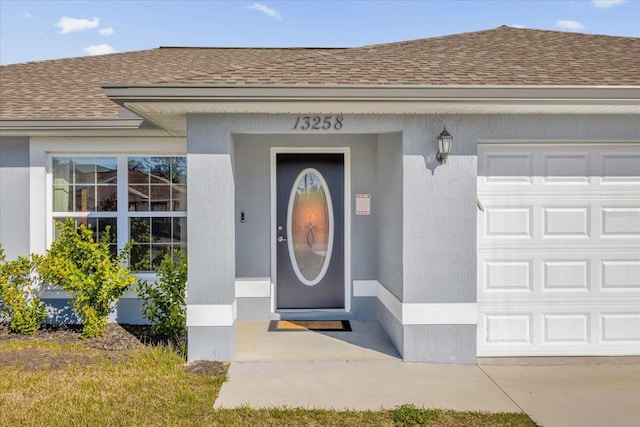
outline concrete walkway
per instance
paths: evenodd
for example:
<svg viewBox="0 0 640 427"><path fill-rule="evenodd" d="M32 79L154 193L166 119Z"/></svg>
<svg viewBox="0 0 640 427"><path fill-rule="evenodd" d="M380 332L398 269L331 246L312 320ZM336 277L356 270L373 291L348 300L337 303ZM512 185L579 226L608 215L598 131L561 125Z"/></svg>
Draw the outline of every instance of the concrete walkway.
<svg viewBox="0 0 640 427"><path fill-rule="evenodd" d="M243 323L238 325L236 356L229 370L229 379L222 387L216 406L227 408L248 405L252 407L296 407L337 409L376 410L411 403L419 407L492 412L525 412L536 422L547 427L558 426L640 426L640 357L590 358L550 358L480 359L478 365L445 365L402 362L384 333L375 322L352 322L353 333L281 332L266 332L267 323Z"/></svg>

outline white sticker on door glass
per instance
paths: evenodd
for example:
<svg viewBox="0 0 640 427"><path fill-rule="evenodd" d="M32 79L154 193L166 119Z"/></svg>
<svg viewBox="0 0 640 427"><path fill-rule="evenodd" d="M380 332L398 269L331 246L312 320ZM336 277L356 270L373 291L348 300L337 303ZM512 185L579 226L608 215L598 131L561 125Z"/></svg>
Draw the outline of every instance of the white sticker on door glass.
<svg viewBox="0 0 640 427"><path fill-rule="evenodd" d="M329 264L333 247L334 219L332 201L328 186L322 174L316 168L307 168L302 171L295 180L291 191L288 205L287 218L288 249L293 269L297 277L304 285L311 286L318 284L326 274Z"/></svg>

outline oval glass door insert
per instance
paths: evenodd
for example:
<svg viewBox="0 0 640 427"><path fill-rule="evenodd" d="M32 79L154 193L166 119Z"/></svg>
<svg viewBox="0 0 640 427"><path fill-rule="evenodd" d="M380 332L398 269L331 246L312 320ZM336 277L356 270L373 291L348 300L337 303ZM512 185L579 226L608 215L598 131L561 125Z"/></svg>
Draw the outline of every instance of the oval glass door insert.
<svg viewBox="0 0 640 427"><path fill-rule="evenodd" d="M304 285L311 286L318 284L326 274L331 257L334 233L334 221L332 201L328 186L322 174L316 168L307 168L302 171L295 180L291 191L288 206L287 219L288 248L293 269L297 277Z"/></svg>

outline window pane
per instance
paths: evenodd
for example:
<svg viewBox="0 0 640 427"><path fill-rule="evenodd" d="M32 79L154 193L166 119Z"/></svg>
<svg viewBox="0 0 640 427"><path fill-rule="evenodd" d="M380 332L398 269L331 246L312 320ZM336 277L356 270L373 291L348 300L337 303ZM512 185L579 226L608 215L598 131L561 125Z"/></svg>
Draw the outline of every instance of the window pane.
<svg viewBox="0 0 640 427"><path fill-rule="evenodd" d="M96 170L96 182L100 184L110 184L114 185L117 184L117 159L110 157L103 158L95 158Z"/></svg>
<svg viewBox="0 0 640 427"><path fill-rule="evenodd" d="M133 270L138 271L147 271L151 270L150 255L150 245L135 245L131 247L130 256L130 265Z"/></svg>
<svg viewBox="0 0 640 427"><path fill-rule="evenodd" d="M149 157L150 171L150 183L161 183L165 184L170 182L171 172L171 157Z"/></svg>
<svg viewBox="0 0 640 427"><path fill-rule="evenodd" d="M52 170L54 181L54 185L56 180L60 180L60 184L67 184L72 182L72 176L71 159L64 157L57 157L52 159Z"/></svg>
<svg viewBox="0 0 640 427"><path fill-rule="evenodd" d="M141 184L129 184L128 189L129 211L149 211L149 186Z"/></svg>
<svg viewBox="0 0 640 427"><path fill-rule="evenodd" d="M91 158L74 158L73 164L74 166L74 182L84 184L94 184L96 181L96 167L95 162L93 162Z"/></svg>
<svg viewBox="0 0 640 427"><path fill-rule="evenodd" d="M149 166L147 161L145 157L129 157L128 166L128 176L129 184L148 184L149 180L148 171L149 173Z"/></svg>
<svg viewBox="0 0 640 427"><path fill-rule="evenodd" d="M187 166L186 157L172 157L172 172L171 181L174 183L185 184L186 186L187 180Z"/></svg>
<svg viewBox="0 0 640 427"><path fill-rule="evenodd" d="M173 218L173 243L177 244L180 243L187 243L187 218Z"/></svg>
<svg viewBox="0 0 640 427"><path fill-rule="evenodd" d="M172 193L173 211L187 211L187 190L186 185L173 185L172 189Z"/></svg>
<svg viewBox="0 0 640 427"><path fill-rule="evenodd" d="M150 185L151 202L151 211L172 211L171 196L171 185Z"/></svg>
<svg viewBox="0 0 640 427"><path fill-rule="evenodd" d="M82 212L95 211L95 187L90 185L86 185L82 186L74 186L74 196L75 204L74 211L78 212Z"/></svg>
<svg viewBox="0 0 640 427"><path fill-rule="evenodd" d="M99 211L117 211L117 186L113 185L98 185L97 188L97 194L98 198L97 209Z"/></svg>
<svg viewBox="0 0 640 427"><path fill-rule="evenodd" d="M73 195L70 191L70 185L54 185L53 194L53 212L66 212L73 211Z"/></svg>
<svg viewBox="0 0 640 427"><path fill-rule="evenodd" d="M151 241L151 237L150 218L130 218L130 239L137 243L148 243Z"/></svg>
<svg viewBox="0 0 640 427"><path fill-rule="evenodd" d="M153 244L151 247L151 251L152 267L158 267L160 264L165 253L170 253L170 245L161 245Z"/></svg>
<svg viewBox="0 0 640 427"><path fill-rule="evenodd" d="M171 243L171 218L165 217L161 217L159 218L152 218L152 241L155 243Z"/></svg>

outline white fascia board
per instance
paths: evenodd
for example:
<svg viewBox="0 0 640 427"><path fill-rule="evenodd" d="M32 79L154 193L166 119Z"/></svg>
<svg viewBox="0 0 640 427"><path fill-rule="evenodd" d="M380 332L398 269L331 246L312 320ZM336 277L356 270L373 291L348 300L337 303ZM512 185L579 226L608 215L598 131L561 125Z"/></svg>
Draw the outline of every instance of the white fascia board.
<svg viewBox="0 0 640 427"><path fill-rule="evenodd" d="M139 128L143 122L143 118L115 118L93 119L45 118L34 119L28 118L16 118L14 119L0 119L0 128L4 130L58 130L81 129L131 129Z"/></svg>
<svg viewBox="0 0 640 427"><path fill-rule="evenodd" d="M141 84L137 85L117 84L106 84L101 87L107 96L117 103L151 101L213 101L254 100L258 101L309 100L355 100L368 101L379 100L384 101L421 100L482 101L507 99L525 101L561 100L636 101L640 100L640 86L556 86L532 85L522 86L490 85L225 85L203 84Z"/></svg>

